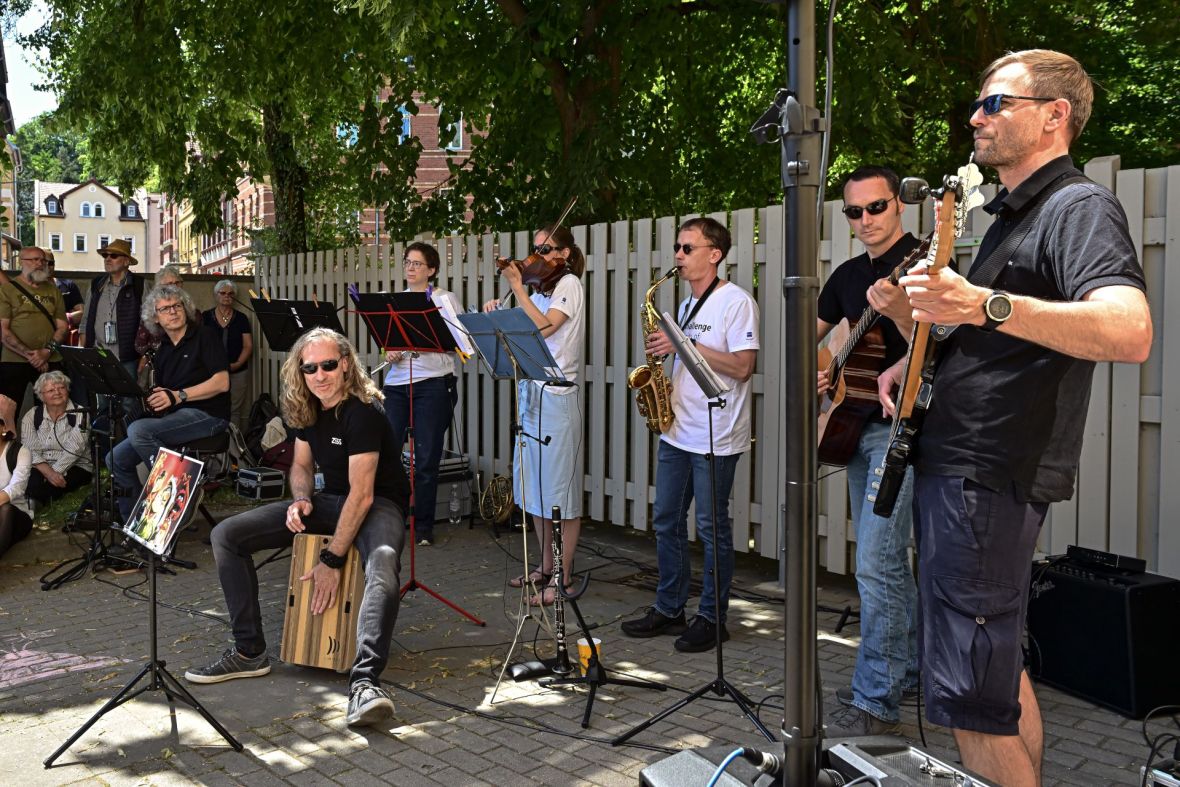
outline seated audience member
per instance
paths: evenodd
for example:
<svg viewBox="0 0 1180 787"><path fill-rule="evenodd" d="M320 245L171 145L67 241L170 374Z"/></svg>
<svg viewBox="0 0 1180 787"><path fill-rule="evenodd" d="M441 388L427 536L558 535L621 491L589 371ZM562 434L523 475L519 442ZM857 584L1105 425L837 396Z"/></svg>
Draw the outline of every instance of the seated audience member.
<svg viewBox="0 0 1180 787"><path fill-rule="evenodd" d="M42 374L34 383L34 392L39 403L26 413L21 423L21 439L32 455L32 466L26 491L27 498L41 503L46 503L90 482L92 470L86 433L83 428L82 413L71 412L73 404L69 398L70 380L63 372L53 371Z"/></svg>
<svg viewBox="0 0 1180 787"><path fill-rule="evenodd" d="M189 294L178 287L167 285L151 289L143 298L142 319L160 338L160 347L155 356L156 386L147 397L145 405L151 412L129 425L126 438L112 449L106 460L120 491L117 500L120 515L124 522L142 488L137 471L138 464L150 465L159 447L181 447L188 442L212 436L227 431L229 412L229 387L228 364L219 335L204 326Z"/></svg>
<svg viewBox="0 0 1180 787"><path fill-rule="evenodd" d="M32 512L24 493L30 469L31 456L27 448L23 447L8 428L4 421L0 419L0 557L13 545L28 536L32 528Z"/></svg>

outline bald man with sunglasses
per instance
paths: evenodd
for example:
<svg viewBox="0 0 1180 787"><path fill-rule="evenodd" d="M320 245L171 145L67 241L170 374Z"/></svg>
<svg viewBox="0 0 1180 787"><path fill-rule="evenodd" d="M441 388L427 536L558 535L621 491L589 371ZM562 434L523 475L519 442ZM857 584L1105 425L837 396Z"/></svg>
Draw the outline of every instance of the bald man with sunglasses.
<svg viewBox="0 0 1180 787"><path fill-rule="evenodd" d="M892 517L876 516L865 494L890 442L891 421L878 412L868 416L846 471L856 544L856 576L860 598L861 639L851 686L838 689L837 698L846 707L829 719L829 734L842 737L896 732L902 696L916 692L918 683L916 624L916 589L907 553L913 524L909 503L912 487L912 472L906 480ZM853 326L870 305L883 316L877 322L885 353L878 372L905 356L912 323L909 303L902 289L889 283L888 276L920 242L901 228L904 206L898 198L900 179L893 170L880 166L862 166L849 175L844 186L844 213L856 238L865 246L865 252L836 267L826 281L818 299L817 336L822 339L843 319ZM832 386L825 369L818 373L818 393L824 394Z"/></svg>

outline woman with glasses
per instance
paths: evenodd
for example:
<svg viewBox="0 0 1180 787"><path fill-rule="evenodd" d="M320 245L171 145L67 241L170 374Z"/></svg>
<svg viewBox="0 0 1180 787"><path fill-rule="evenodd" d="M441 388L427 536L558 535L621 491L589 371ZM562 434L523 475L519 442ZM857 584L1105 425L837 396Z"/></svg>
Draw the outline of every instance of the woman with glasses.
<svg viewBox="0 0 1180 787"><path fill-rule="evenodd" d="M444 448L445 436L457 401L455 357L452 353L387 351L385 357L390 366L384 382L385 410L399 447L405 443L411 424L414 448L414 536L421 547L434 544L434 516L437 497L438 472ZM455 315L463 309L454 294L436 286L440 260L437 250L424 242L414 242L407 246L403 259L406 292L424 292L434 305L441 308L446 304Z"/></svg>
<svg viewBox="0 0 1180 787"><path fill-rule="evenodd" d="M228 279L223 279L214 286L216 304L213 309L205 311L203 315L204 324L215 329L221 337L229 362L231 407L231 420L241 430L245 429L245 419L248 413L250 384L249 363L253 350L252 329L248 317L241 311L234 308L236 284Z"/></svg>
<svg viewBox="0 0 1180 787"><path fill-rule="evenodd" d="M22 439L32 454L32 467L27 488L27 497L40 503L46 503L90 482L93 476L86 434L83 425L81 412L68 412L72 406L69 396L70 379L61 371L51 371L41 375L34 383L34 393L39 403L26 413L21 424Z"/></svg>
<svg viewBox="0 0 1180 787"><path fill-rule="evenodd" d="M0 418L0 557L13 545L28 536L32 528L32 511L25 493L31 467L31 454L28 448L22 446L4 420Z"/></svg>
<svg viewBox="0 0 1180 787"><path fill-rule="evenodd" d="M519 388L519 419L524 432L550 441L546 446L535 440L526 440L519 461L514 461L513 489L517 505L531 514L540 544L541 564L529 573L509 581L513 588L529 583L546 586L530 603L552 604L557 594L552 563L552 508L559 505L562 515L564 584L569 588L573 560L580 534L583 492L582 415L580 388L576 385L555 386L537 381L523 381ZM577 384L584 354L584 289L580 278L585 268L585 258L568 229L549 227L535 233L533 252L551 262L564 258L566 271L547 291L528 292L519 265L507 265L501 274L510 285L517 302L538 328L566 381ZM498 301L485 303L485 312L497 308Z"/></svg>

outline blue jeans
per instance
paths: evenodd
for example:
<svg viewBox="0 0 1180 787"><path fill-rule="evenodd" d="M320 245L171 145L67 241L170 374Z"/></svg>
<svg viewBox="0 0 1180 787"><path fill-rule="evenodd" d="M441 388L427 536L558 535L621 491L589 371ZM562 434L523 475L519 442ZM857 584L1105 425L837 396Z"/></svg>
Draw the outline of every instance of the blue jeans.
<svg viewBox="0 0 1180 787"><path fill-rule="evenodd" d="M721 621L725 623L734 563L732 523L728 515L728 504L739 454L715 457L717 526L717 546L720 572L719 581L720 601L714 596L713 561L712 494L709 465L706 456L682 450L661 440L659 444L655 500L653 506L653 526L657 540L657 556L659 573L655 609L667 617L675 617L683 612L689 596L691 573L691 557L688 544L687 515L690 503L696 499L696 534L704 549L704 572L698 614L711 622Z"/></svg>
<svg viewBox="0 0 1180 787"><path fill-rule="evenodd" d="M360 555L365 582L357 625L357 654L351 670L350 685L362 679L380 686L379 677L386 667L400 600L400 560L405 538L405 521L401 511L394 503L376 496L353 542ZM266 643L262 623L257 575L251 555L258 551L290 546L295 536L285 525L290 500L272 503L228 518L212 530L211 537L214 555L231 622L235 645L242 654L254 655L266 651ZM303 518L307 533L327 536L334 533L346 496L317 493L312 496L313 513Z"/></svg>
<svg viewBox="0 0 1180 787"><path fill-rule="evenodd" d="M134 421L128 426L126 439L117 444L106 456L106 463L111 472L116 485L123 488L124 492L117 500L120 515L125 522L130 511L142 488L136 468L141 462L150 466L158 449L162 447L179 447L190 441L209 437L226 431L229 425L227 421L192 407L185 407L158 417L147 417Z"/></svg>
<svg viewBox="0 0 1180 787"><path fill-rule="evenodd" d="M414 516L414 529L416 538L433 538L439 467L443 453L446 433L451 423L453 409L458 400L454 375L441 376L413 382L414 487L411 511ZM386 415L394 431L396 445L400 448L406 440L410 419L410 384L384 387Z"/></svg>
<svg viewBox="0 0 1180 787"><path fill-rule="evenodd" d="M890 424L868 423L862 433L857 450L849 462L847 476L853 523L857 539L856 577L860 599L861 640L852 681L853 705L878 718L892 723L900 720L899 707L902 690L916 688L918 684L917 627L917 592L907 552L912 526L913 469L908 469L891 517L883 518L873 513L873 503L866 498L866 490L889 445Z"/></svg>

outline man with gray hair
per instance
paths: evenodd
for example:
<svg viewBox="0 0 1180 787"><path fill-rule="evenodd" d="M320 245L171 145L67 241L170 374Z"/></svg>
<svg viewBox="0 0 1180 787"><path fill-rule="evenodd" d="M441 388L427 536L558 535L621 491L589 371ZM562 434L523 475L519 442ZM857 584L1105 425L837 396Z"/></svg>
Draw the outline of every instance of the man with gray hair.
<svg viewBox="0 0 1180 787"><path fill-rule="evenodd" d="M43 372L60 368L61 357L57 350L57 344L64 340L68 331L64 301L60 292L51 280L44 250L30 245L20 251L21 272L0 287L0 333L4 347L0 356L0 416L7 424L15 424L17 412L30 384Z"/></svg>
<svg viewBox="0 0 1180 787"><path fill-rule="evenodd" d="M228 428L229 408L229 386L228 363L219 337L201 324L190 295L178 287L167 285L152 289L143 299L141 319L162 340L154 359L155 385L145 400L151 414L130 424L126 438L112 449L106 460L117 485L123 488L117 500L120 514L125 521L142 487L136 469L139 463L150 464L158 448L176 446L224 432Z"/></svg>

